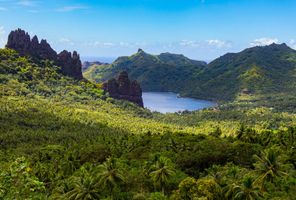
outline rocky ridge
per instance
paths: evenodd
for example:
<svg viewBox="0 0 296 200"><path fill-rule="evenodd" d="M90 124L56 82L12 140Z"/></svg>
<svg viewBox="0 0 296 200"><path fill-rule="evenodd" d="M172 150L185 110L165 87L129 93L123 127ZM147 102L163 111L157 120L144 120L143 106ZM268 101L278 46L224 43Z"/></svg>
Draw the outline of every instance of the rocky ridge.
<svg viewBox="0 0 296 200"><path fill-rule="evenodd" d="M81 65L80 57L76 51L72 53L65 50L58 54L55 50L53 50L46 40L42 39L39 43L38 37L35 35L32 39L28 33L20 29L14 30L16 31L11 31L8 37L8 41L6 45L6 48L14 49L16 51L22 56L28 56L32 57L34 61L46 60L50 60L54 61L57 65L61 67L61 71L64 75L69 76L76 79L82 79L83 77L81 67L82 69L82 63Z"/></svg>

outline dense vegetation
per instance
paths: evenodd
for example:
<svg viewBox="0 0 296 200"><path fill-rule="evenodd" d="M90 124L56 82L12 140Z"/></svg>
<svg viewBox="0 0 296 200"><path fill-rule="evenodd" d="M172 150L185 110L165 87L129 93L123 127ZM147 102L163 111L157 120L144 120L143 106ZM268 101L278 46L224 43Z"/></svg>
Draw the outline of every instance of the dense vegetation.
<svg viewBox="0 0 296 200"><path fill-rule="evenodd" d="M130 57L124 57L119 59L110 65L93 66L85 73L85 77L96 82L100 82L114 76L121 70L128 70L132 78L137 80L143 87L143 91L171 91L179 93L184 96L189 96L204 99L212 99L223 102L227 101L254 102L258 104L278 109L291 111L295 110L296 78L296 51L283 44L279 45L273 44L269 46L249 48L239 53L230 53L223 56L206 65L201 62L195 62L181 56L170 54L162 54L158 56L152 56L141 51Z"/></svg>
<svg viewBox="0 0 296 200"><path fill-rule="evenodd" d="M230 100L239 99L237 100L245 99L244 95L253 100L259 100L262 98L266 98L276 96L295 94L296 92L295 87L296 81L295 77L296 63L296 51L290 48L285 44L277 45L276 43L269 46L257 47L250 48L236 54L227 54L211 62L199 76L198 80L193 82L199 86L188 92L200 97L207 96L215 99ZM247 95L241 94L243 90L247 90Z"/></svg>
<svg viewBox="0 0 296 200"><path fill-rule="evenodd" d="M194 74L198 73L205 67L206 63L198 61L191 60L182 55L171 54L169 53L165 53L158 55L152 55L147 53L140 49L137 53L131 56L127 57L120 57L116 60L110 65L94 65L84 72L84 76L88 79L99 83L114 77L120 72L124 70L128 72L130 78L138 81L144 91L168 91L179 92L186 87L186 80Z"/></svg>
<svg viewBox="0 0 296 200"><path fill-rule="evenodd" d="M0 89L1 93L0 104L0 199L148 199L152 200L231 199L293 199L296 195L296 118L295 114L259 106L255 103L231 103L212 109L163 115L145 110L127 102L114 100L103 94L100 85L83 80L79 81L60 75L60 68L49 61L32 62L29 58L20 57L13 50L0 49Z"/></svg>

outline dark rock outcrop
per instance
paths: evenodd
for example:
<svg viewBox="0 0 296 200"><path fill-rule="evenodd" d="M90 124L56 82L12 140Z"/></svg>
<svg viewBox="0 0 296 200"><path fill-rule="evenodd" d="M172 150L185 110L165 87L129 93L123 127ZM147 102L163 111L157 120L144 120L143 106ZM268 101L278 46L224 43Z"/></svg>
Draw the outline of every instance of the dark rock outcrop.
<svg viewBox="0 0 296 200"><path fill-rule="evenodd" d="M6 47L9 48L16 50L21 56L23 56L27 55L30 51L30 45L31 43L29 34L24 31L20 29L11 32L8 37L8 41Z"/></svg>
<svg viewBox="0 0 296 200"><path fill-rule="evenodd" d="M117 78L118 79L111 79L103 83L103 87L104 91L109 93L109 94L112 98L126 100L134 103L140 106L141 107L143 107L142 90L140 86L137 82L138 81L130 81L128 77L128 73L126 71L122 71L124 72L121 72Z"/></svg>
<svg viewBox="0 0 296 200"><path fill-rule="evenodd" d="M28 56L32 57L34 61L45 60L52 60L56 64L61 67L61 71L64 75L72 77L76 79L81 79L83 78L81 69L82 65L79 56L76 51L73 52L73 56L70 52L64 50L58 55L55 50L53 50L46 40L42 39L39 44L38 36L35 36L31 39L29 34L23 30L19 29L11 32L8 37L8 41L6 45L6 48L14 49L16 51L22 56Z"/></svg>
<svg viewBox="0 0 296 200"><path fill-rule="evenodd" d="M76 79L81 79L83 78L82 73L82 65L78 54L75 50L72 55L71 52L64 50L57 56L57 61L58 65L62 66L62 69L63 73Z"/></svg>

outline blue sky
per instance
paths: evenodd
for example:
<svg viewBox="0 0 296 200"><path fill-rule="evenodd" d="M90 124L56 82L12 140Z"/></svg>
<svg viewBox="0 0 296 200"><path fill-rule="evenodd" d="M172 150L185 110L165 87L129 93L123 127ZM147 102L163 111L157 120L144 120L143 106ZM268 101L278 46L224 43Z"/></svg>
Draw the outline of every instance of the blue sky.
<svg viewBox="0 0 296 200"><path fill-rule="evenodd" d="M141 48L150 53L157 54L163 52L181 53L191 58L202 60L211 60L227 52L236 52L248 47L256 45L266 45L273 42L280 43L284 42L296 49L296 0L290 0L92 0L88 1L74 0L0 0L0 47L4 46L9 32L19 27L27 31L31 34L37 34L39 38L46 38L55 50L60 51L64 49L77 50L83 56L114 57L122 55L129 55Z"/></svg>

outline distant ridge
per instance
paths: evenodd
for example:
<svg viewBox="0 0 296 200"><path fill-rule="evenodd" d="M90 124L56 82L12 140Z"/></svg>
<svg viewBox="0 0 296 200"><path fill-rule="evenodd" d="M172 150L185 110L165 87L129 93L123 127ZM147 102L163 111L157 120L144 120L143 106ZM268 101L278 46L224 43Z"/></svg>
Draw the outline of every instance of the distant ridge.
<svg viewBox="0 0 296 200"><path fill-rule="evenodd" d="M238 53L228 53L214 60L208 64L204 62L191 60L182 55L163 53L159 55L152 55L147 53L140 48L137 53L130 56L119 57L111 65L99 66L95 65L90 67L85 73L85 77L96 82L101 82L115 76L120 70L126 70L129 74L131 78L136 80L141 84L143 91L170 91L179 93L183 96L222 101L228 101L239 100L243 96L248 96L248 99L255 99L278 95L279 93L288 95L292 94L296 94L296 51L284 44L272 44L268 46L259 46L246 49Z"/></svg>
<svg viewBox="0 0 296 200"><path fill-rule="evenodd" d="M206 62L192 60L180 54L163 53L159 55L153 55L146 53L143 49L139 49L136 53L130 56L125 56L117 58L112 64L108 65L96 65L92 66L84 72L84 76L89 79L98 82L102 82L114 77L122 71L127 71L131 79L138 81L144 91L167 91L178 92L187 85L187 79L191 77L193 74L197 74L206 66Z"/></svg>

